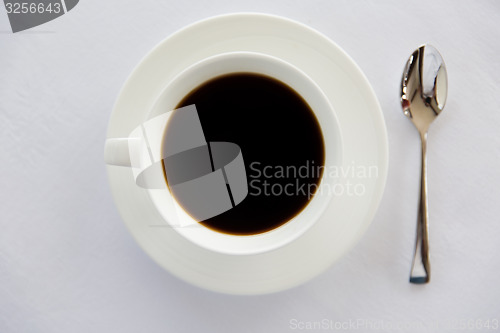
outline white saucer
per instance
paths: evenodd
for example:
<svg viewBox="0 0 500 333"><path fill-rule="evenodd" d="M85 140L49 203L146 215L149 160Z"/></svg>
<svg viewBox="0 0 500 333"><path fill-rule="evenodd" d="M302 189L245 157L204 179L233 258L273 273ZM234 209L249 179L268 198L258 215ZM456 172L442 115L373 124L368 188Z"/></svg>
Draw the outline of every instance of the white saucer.
<svg viewBox="0 0 500 333"><path fill-rule="evenodd" d="M110 185L116 204L125 223L141 247L162 267L184 280L206 289L233 294L258 294L275 292L293 287L310 279L322 272L354 245L371 222L383 194L388 166L388 147L386 130L382 113L375 95L365 76L349 56L334 43L318 32L302 24L276 16L250 13L217 16L195 23L170 36L153 49L134 70L121 90L110 119L107 138L127 137L134 128L145 120L143 111L151 109L158 96L171 79L185 68L204 58L226 52L242 51L259 52L280 58L299 68L317 83L330 100L339 121L343 143L344 171L357 166L372 167L378 171L378 177L364 177L354 180L365 189L364 195L341 195L335 198L316 224L297 240L281 248L256 255L230 255L209 251L190 242L173 229L164 226L146 191L136 186L129 168L107 166Z"/></svg>

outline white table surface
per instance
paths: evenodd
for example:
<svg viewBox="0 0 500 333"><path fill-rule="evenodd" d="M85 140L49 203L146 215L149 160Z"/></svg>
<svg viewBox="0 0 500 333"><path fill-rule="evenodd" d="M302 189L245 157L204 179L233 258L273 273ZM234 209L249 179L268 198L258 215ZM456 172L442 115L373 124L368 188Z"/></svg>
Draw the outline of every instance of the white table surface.
<svg viewBox="0 0 500 333"><path fill-rule="evenodd" d="M441 332L454 327L464 332L489 325L492 332L496 320L500 320L500 108L500 2L496 1L264 1L154 1L84 0L65 16L25 32L11 34L4 7L0 12L0 332L278 332L303 331L315 321L324 325L314 330ZM368 77L380 101L388 129L390 156L389 174L384 197L372 225L357 246L321 276L295 289L265 296L241 297L212 293L184 283L157 266L137 245L123 224L112 201L103 163L103 142L112 106L124 81L143 56L161 40L181 27L208 16L238 11L256 11L281 15L307 24L330 37L352 56ZM412 124L402 115L398 95L401 72L408 55L424 41L434 44L445 58L449 79L449 95L445 110L430 129L428 155L429 206L432 260L432 282L428 285L412 285L407 282L414 244L419 174L419 138Z"/></svg>

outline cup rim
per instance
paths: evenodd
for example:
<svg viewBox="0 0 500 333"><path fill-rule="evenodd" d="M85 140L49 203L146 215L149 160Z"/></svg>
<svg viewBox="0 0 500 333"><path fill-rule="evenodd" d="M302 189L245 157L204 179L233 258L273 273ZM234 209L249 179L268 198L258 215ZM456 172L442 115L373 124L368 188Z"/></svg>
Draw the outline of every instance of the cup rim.
<svg viewBox="0 0 500 333"><path fill-rule="evenodd" d="M160 109L165 110L163 100L182 80L186 81L190 77L211 66L218 68L218 74L208 71L209 75L194 83L190 81L191 86L184 89L184 93L178 93L176 97L171 97L171 102L177 103L191 91L209 80L222 75L240 72L251 72L269 76L280 81L296 91L310 106L314 113L320 126L325 144L325 158L324 167L331 165L338 165L342 163L343 148L341 131L334 109L326 96L319 86L306 74L295 66L279 58L261 53L244 51L222 53L205 58L184 69L167 84L158 96L149 112L148 118L154 117ZM171 225L182 237L203 248L216 252L233 255L253 255L271 251L292 242L310 229L320 218L332 198L331 194L319 205L318 203L320 196L316 193L298 214L278 227L262 233L247 235L226 234L203 226L199 228L181 228L174 226L165 209L160 206L159 192L148 191L148 195L164 221ZM225 70L213 65L217 63L235 60L246 65L242 68L252 69L250 64L253 60L260 64L267 63L266 70L233 70L229 65ZM306 94L302 85L297 90L297 82L292 83L288 80L268 74L273 71L272 66L279 67L300 78L301 84L309 87L310 91ZM221 243L227 244L235 242L229 240L248 243L244 248L232 249L225 248ZM322 104L321 111L311 105L312 94L321 102L316 101L312 104ZM328 114L330 122L320 121L328 117L319 118L317 112ZM305 226L299 227L298 223L304 222L306 211L310 216ZM203 239L210 235L218 242L208 242ZM325 171L319 185L325 182ZM280 237L282 239L268 240L272 238ZM198 236L192 237L199 231ZM281 232L283 236L276 236ZM175 106L171 104L170 110ZM287 229L286 233L282 232Z"/></svg>

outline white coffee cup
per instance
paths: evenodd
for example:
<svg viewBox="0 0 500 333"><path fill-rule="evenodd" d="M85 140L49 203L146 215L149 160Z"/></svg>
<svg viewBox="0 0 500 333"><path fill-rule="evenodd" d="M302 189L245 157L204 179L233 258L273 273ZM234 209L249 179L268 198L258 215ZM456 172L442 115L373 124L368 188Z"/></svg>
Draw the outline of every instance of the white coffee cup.
<svg viewBox="0 0 500 333"><path fill-rule="evenodd" d="M146 166L150 166L150 156L157 156L156 161L162 157L161 145L168 116L164 117L167 110L174 110L177 104L197 86L215 77L226 74L242 72L257 73L269 76L283 82L295 90L311 107L321 127L325 148L325 169L341 165L342 153L341 134L334 111L327 98L318 86L305 74L295 66L275 57L253 52L233 52L216 55L202 60L187 68L174 78L164 89L151 110L144 110L144 123L138 125L128 138L111 138L106 141L105 150L105 162L109 165L130 167L135 176ZM272 250L290 243L309 229L318 219L333 198L332 191L321 191L322 188L333 189L337 180L324 171L319 188L304 209L288 222L275 229L259 234L247 236L233 235L217 232L198 223L181 208L165 185L164 189L147 188L149 197L164 220L165 225L155 225L150 227L170 227L190 241L204 248L224 254L241 255L256 254ZM154 181L164 178L162 170L158 169ZM148 140L141 140L143 134Z"/></svg>

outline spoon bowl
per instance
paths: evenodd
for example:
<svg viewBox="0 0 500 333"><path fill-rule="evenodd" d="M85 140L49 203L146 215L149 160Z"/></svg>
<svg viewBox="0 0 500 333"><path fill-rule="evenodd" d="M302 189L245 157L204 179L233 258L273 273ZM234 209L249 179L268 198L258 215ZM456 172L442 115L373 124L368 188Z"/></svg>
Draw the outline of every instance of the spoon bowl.
<svg viewBox="0 0 500 333"><path fill-rule="evenodd" d="M436 48L431 45L423 45L413 52L408 60L403 74L401 86L401 102L404 114L411 119L414 124L420 132L427 132L429 126L444 108L447 97L447 71L442 57Z"/></svg>

